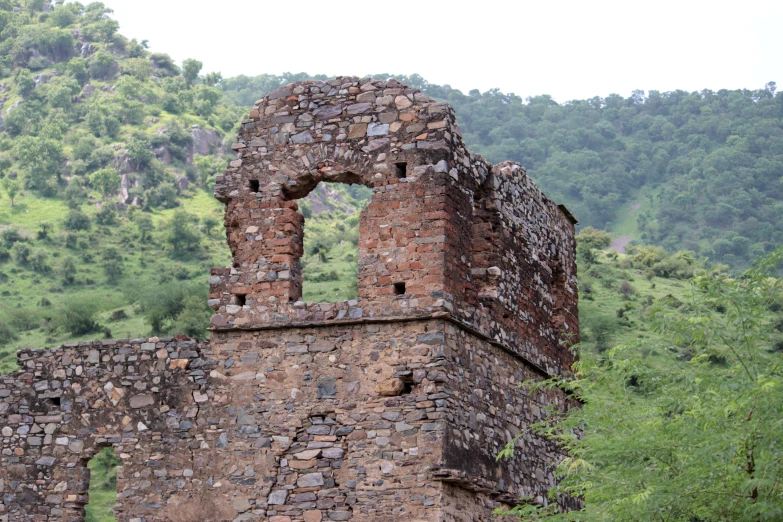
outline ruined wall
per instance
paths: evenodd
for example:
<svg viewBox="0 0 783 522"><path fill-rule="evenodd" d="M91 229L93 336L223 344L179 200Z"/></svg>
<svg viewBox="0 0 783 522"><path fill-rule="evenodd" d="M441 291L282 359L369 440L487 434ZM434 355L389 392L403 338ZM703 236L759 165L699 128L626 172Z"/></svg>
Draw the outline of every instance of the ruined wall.
<svg viewBox="0 0 783 522"><path fill-rule="evenodd" d="M566 346L578 340L574 219L545 197L516 163L491 165L465 148L451 108L397 82L342 77L328 82L305 82L280 88L255 104L233 147L238 155L215 185L215 196L226 204L225 225L234 263L213 271L210 278L211 342L165 339L79 343L50 351L20 351L20 371L0 379L0 494L0 520L81 520L89 478L86 462L102 447L111 446L123 461L118 480L117 520L132 522L254 520L281 522L344 520L476 521L493 519L492 509L527 495L543 503L554 480L551 468L561 455L554 445L525 431L550 405L563 409L573 406L560 390L530 392L520 383L569 373L573 358ZM332 303L301 302L304 221L296 203L322 182L360 183L373 189L373 197L360 218L358 300ZM494 456L507 442L522 432L514 459L497 464ZM578 506L576 499L562 499L563 509Z"/></svg>
<svg viewBox="0 0 783 522"><path fill-rule="evenodd" d="M304 197L320 182L360 183L375 190L373 197L361 216L359 254L359 298L356 303L336 305L336 318L385 317L418 317L443 312L510 346L549 373L567 371L572 359L564 344L578 342L573 218L545 197L517 164L491 165L465 148L452 108L400 83L341 78L325 82L307 82L283 87L258 101L243 124L236 143L237 158L216 181L215 196L227 204L225 223L234 261L232 268L213 271L209 303L217 311L212 323L217 328L299 323L331 316L320 304L301 303L301 265L304 217L296 212L298 198ZM394 283L405 283L405 294L395 293ZM563 295L562 303L554 303L552 295Z"/></svg>

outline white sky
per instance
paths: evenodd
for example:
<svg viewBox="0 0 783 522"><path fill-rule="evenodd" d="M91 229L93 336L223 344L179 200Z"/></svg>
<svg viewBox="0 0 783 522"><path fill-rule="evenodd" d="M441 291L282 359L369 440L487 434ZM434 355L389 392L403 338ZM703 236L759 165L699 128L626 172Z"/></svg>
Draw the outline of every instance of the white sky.
<svg viewBox="0 0 783 522"><path fill-rule="evenodd" d="M149 40L152 51L167 52L178 62L191 57L204 62L204 72L219 71L225 75L301 72L359 76L373 73L420 74L432 83L447 84L462 90L497 88L523 96L550 94L559 102L618 93L626 97L635 89L645 90L762 88L767 81L776 81L783 91L783 50L780 43L783 30L783 2L763 0L748 3L724 0L608 1L604 0L548 1L370 0L347 2L323 0L101 0L114 11L125 37Z"/></svg>

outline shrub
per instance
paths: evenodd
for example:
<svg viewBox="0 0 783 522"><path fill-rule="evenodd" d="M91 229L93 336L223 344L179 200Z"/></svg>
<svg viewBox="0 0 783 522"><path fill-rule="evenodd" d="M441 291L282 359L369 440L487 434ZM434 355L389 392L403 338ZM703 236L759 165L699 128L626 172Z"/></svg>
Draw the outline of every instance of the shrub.
<svg viewBox="0 0 783 522"><path fill-rule="evenodd" d="M30 265L32 269L38 272L43 273L47 272L51 269L48 264L48 255L45 251L41 250L36 250L31 253L28 259Z"/></svg>
<svg viewBox="0 0 783 522"><path fill-rule="evenodd" d="M11 256L13 260L22 265L27 265L31 254L31 250L30 246L24 243L19 242L14 244L10 250Z"/></svg>
<svg viewBox="0 0 783 522"><path fill-rule="evenodd" d="M620 286L618 291L624 299L629 299L633 295L635 295L639 292L633 287L629 281L623 281Z"/></svg>
<svg viewBox="0 0 783 522"><path fill-rule="evenodd" d="M9 247L15 243L23 240L21 233L15 227L10 227L5 229L0 232L0 237L5 245Z"/></svg>
<svg viewBox="0 0 783 522"><path fill-rule="evenodd" d="M114 225L117 220L117 214L115 209L112 204L104 204L99 211L95 215L96 222L101 225Z"/></svg>
<svg viewBox="0 0 783 522"><path fill-rule="evenodd" d="M611 234L603 230L599 230L589 226L582 229L576 236L577 246L592 249L604 249L610 246L611 242Z"/></svg>
<svg viewBox="0 0 783 522"><path fill-rule="evenodd" d="M71 210L65 220L63 224L66 229L75 231L84 230L89 230L91 225L89 216L78 210Z"/></svg>
<svg viewBox="0 0 783 522"><path fill-rule="evenodd" d="M115 283L123 271L123 260L119 251L113 247L109 247L102 252L102 267L107 278L110 283Z"/></svg>
<svg viewBox="0 0 783 522"><path fill-rule="evenodd" d="M4 319L0 319L0 345L5 345L18 339L16 332L12 326Z"/></svg>
<svg viewBox="0 0 783 522"><path fill-rule="evenodd" d="M64 304L59 311L58 322L65 330L73 335L84 335L98 330L100 326L95 320L95 314L97 313L98 307L95 302L78 299L71 299Z"/></svg>
<svg viewBox="0 0 783 522"><path fill-rule="evenodd" d="M60 266L59 271L65 285L70 285L75 283L76 279L76 266L74 258L71 256L67 256L69 257L64 258Z"/></svg>

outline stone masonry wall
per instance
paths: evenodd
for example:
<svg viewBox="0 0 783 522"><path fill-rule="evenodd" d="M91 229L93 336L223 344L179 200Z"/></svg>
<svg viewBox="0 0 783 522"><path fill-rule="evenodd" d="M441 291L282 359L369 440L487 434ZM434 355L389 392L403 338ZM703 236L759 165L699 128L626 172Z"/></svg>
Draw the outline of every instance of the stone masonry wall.
<svg viewBox="0 0 783 522"><path fill-rule="evenodd" d="M212 271L210 305L217 311L211 322L216 329L363 317L423 317L442 312L511 347L534 364L553 374L567 371L573 358L563 346L578 342L576 276L573 217L544 196L529 179L521 166L509 162L494 166L466 150L452 108L398 82L353 78L340 78L324 82L304 82L281 88L255 103L233 147L238 157L216 181L215 196L226 204L225 226L234 261L231 268ZM320 182L358 183L372 188L375 193L360 219L358 300L352 303L302 303L301 259L305 219L297 210L296 200L307 195Z"/></svg>
<svg viewBox="0 0 783 522"><path fill-rule="evenodd" d="M210 279L211 341L197 342L186 338L101 341L68 344L51 351L20 351L20 371L0 378L0 521L82 521L89 483L88 460L104 447L112 447L123 463L118 472L117 520L124 522L256 521L307 522L338 520L475 522L495 519L491 511L525 496L546 504L554 465L563 455L556 446L526 430L549 407L575 407L560 390L529 392L522 382L569 375L573 357L567 346L579 339L573 216L540 193L517 163L490 164L465 148L451 108L395 81L339 78L324 82L304 82L281 88L255 103L233 147L238 155L215 185L215 196L226 204L225 225L233 259L231 267L213 269ZM323 182L360 183L373 189L373 197L360 218L358 299L335 303L306 303L301 300L304 221L295 202ZM521 433L513 459L498 463L494 457L505 444ZM560 499L561 509L579 507L578 499Z"/></svg>

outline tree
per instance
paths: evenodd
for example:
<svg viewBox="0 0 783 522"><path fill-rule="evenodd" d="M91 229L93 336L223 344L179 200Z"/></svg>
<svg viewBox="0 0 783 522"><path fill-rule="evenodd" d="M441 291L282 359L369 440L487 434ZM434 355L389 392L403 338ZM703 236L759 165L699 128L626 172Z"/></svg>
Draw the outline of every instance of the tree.
<svg viewBox="0 0 783 522"><path fill-rule="evenodd" d="M62 262L59 269L59 273L61 276L65 285L71 285L75 283L76 279L76 270L77 270L74 258L71 256L67 256Z"/></svg>
<svg viewBox="0 0 783 522"><path fill-rule="evenodd" d="M73 335L84 335L95 331L99 328L99 324L95 320L95 315L98 310L98 306L94 301L75 298L71 298L62 305L58 310L57 320L59 324L65 330Z"/></svg>
<svg viewBox="0 0 783 522"><path fill-rule="evenodd" d="M59 176L60 164L64 162L66 157L63 151L62 136L57 136L56 132L52 130L52 134L47 136L24 136L18 139L15 150L17 159L27 173L23 180L25 187L36 189L43 189L50 180Z"/></svg>
<svg viewBox="0 0 783 522"><path fill-rule="evenodd" d="M183 63L182 71L183 75L186 80L188 85L193 85L197 79L198 75L201 70L203 66L202 62L194 59L186 59Z"/></svg>
<svg viewBox="0 0 783 522"><path fill-rule="evenodd" d="M215 228L219 226L220 222L215 217L211 216L206 216L202 219L202 223L205 232L208 237L212 237L213 232Z"/></svg>
<svg viewBox="0 0 783 522"><path fill-rule="evenodd" d="M11 206L14 207L14 199L18 194L20 190L20 186L18 180L12 180L8 178L3 178L3 186L11 202Z"/></svg>
<svg viewBox="0 0 783 522"><path fill-rule="evenodd" d="M154 225L151 217L147 214L137 214L133 219L139 232L141 241L145 241L149 239L150 235L154 229Z"/></svg>
<svg viewBox="0 0 783 522"><path fill-rule="evenodd" d="M116 194L119 188L121 178L114 167L106 167L95 172L89 176L90 183L102 196L104 201L114 194Z"/></svg>
<svg viewBox="0 0 783 522"><path fill-rule="evenodd" d="M590 226L585 227L577 234L576 239L578 246L593 249L604 249L610 246L612 238L608 232L596 229Z"/></svg>
<svg viewBox="0 0 783 522"><path fill-rule="evenodd" d="M223 79L221 72L212 72L206 74L203 81L205 85L212 87L217 87L222 83Z"/></svg>
<svg viewBox="0 0 783 522"><path fill-rule="evenodd" d="M661 339L614 348L604 360L584 350L576 369L580 378L573 381L549 381L532 387L563 386L584 400L584 406L561 415L552 409L550 418L533 429L558 441L570 454L558 467L560 482L549 495L579 495L585 499L585 509L577 513L559 514L551 507L543 509L528 504L511 511L529 520L632 521L718 521L757 522L783 519L783 448L780 444L780 420L783 416L783 351L772 349L781 339L776 325L783 324L783 280L775 277L783 266L783 247L758 262L757 266L736 279L706 273L693 278L685 301L675 310L664 301L653 307L651 318ZM512 442L503 454L514 450Z"/></svg>
<svg viewBox="0 0 783 522"><path fill-rule="evenodd" d="M122 275L123 269L123 259L119 251L114 247L109 247L104 250L101 257L102 262L101 264L107 278L110 283L115 284L118 278Z"/></svg>
<svg viewBox="0 0 783 522"><path fill-rule="evenodd" d="M84 230L89 230L91 225L90 217L78 210L70 210L64 222L64 227L69 230L75 231Z"/></svg>
<svg viewBox="0 0 783 522"><path fill-rule="evenodd" d="M171 329L171 333L184 334L194 338L205 339L207 332L204 325L209 323L209 318L212 313L202 295L186 297L183 301L182 311L176 316Z"/></svg>
<svg viewBox="0 0 783 522"><path fill-rule="evenodd" d="M182 210L178 210L174 214L167 227L166 240L170 247L173 257L180 258L186 257L199 250L201 237L197 230L191 225L195 217Z"/></svg>
<svg viewBox="0 0 783 522"><path fill-rule="evenodd" d="M102 51L99 51L90 58L89 63L89 72L91 77L97 79L109 79L114 75L116 63L112 56Z"/></svg>

